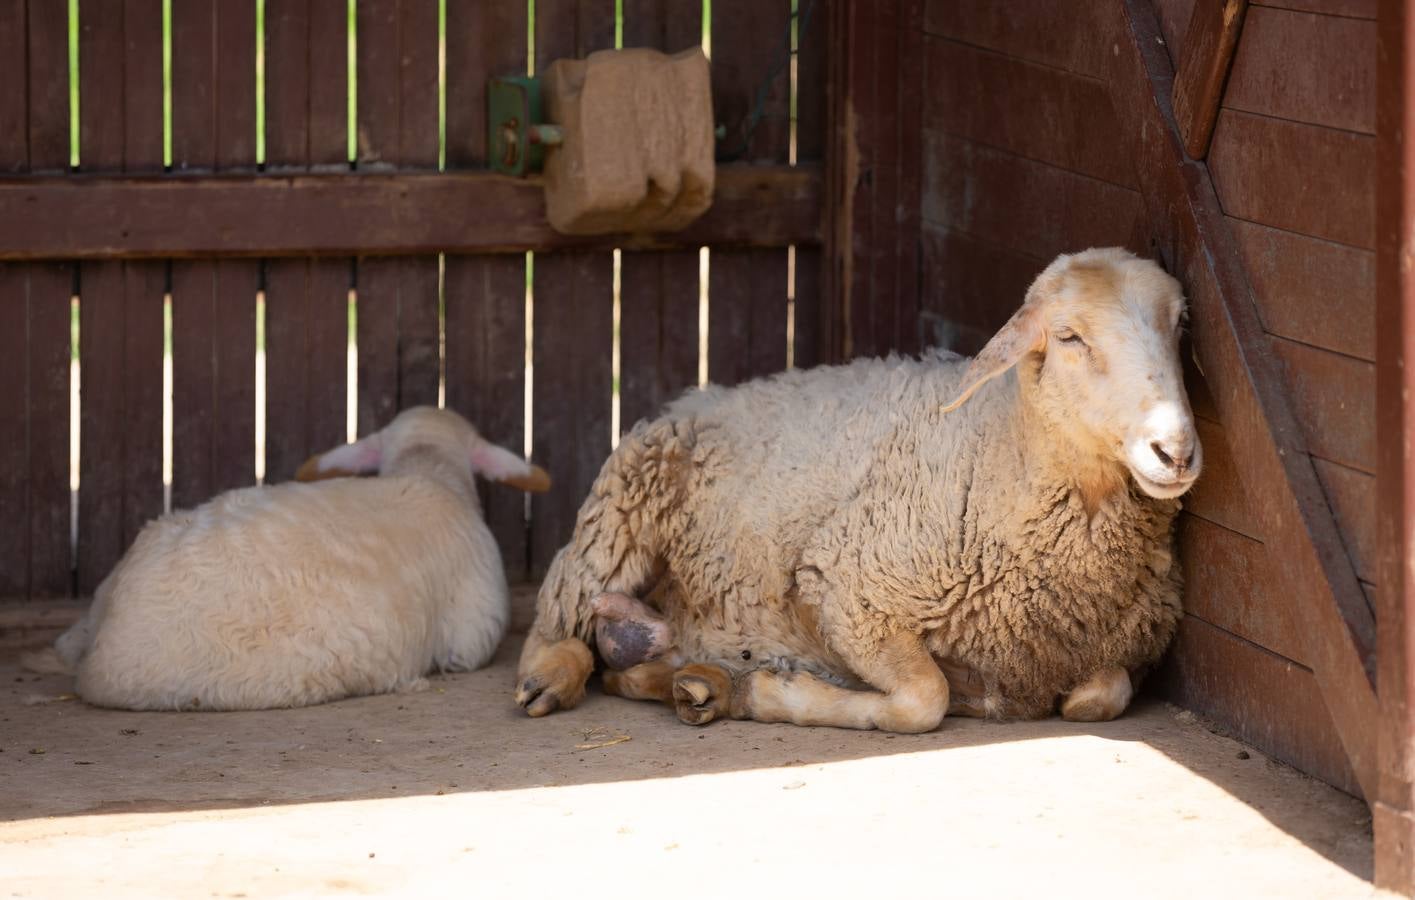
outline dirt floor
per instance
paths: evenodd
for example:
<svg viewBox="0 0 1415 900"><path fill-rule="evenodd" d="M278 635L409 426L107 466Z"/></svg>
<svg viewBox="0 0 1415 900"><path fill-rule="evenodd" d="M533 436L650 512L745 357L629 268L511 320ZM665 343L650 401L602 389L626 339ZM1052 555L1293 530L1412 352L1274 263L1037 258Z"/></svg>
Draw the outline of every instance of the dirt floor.
<svg viewBox="0 0 1415 900"><path fill-rule="evenodd" d="M666 707L605 697L595 687L581 708L539 720L527 720L510 702L517 637L486 671L434 679L427 692L357 699L304 710L249 713L128 713L92 709L65 697L68 679L23 674L12 651L0 657L0 897L255 897L346 893L414 896L548 897L561 890L588 897L730 896L775 887L823 896L886 896L885 891L923 888L939 896L1370 897L1370 819L1363 804L1214 733L1189 714L1150 700L1117 722L1094 726L1049 722L1009 724L950 719L935 733L915 737L723 721L698 729L679 724Z"/></svg>

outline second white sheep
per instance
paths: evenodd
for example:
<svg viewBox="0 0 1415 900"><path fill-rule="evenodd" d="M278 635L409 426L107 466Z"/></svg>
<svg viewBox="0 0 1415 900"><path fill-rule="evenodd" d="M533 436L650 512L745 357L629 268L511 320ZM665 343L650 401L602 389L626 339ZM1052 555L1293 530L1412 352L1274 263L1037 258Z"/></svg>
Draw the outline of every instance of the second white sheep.
<svg viewBox="0 0 1415 900"><path fill-rule="evenodd" d="M546 490L549 477L521 457L482 439L464 419L451 411L419 407L405 411L383 430L307 462L302 479L378 472L379 478L347 478L233 490L194 510L171 513L149 524L97 592L89 612L57 641L49 665L76 672L78 696L95 705L132 709L251 709L304 706L346 697L420 688L429 671L472 670L489 662L508 626L509 592L497 544L481 516L474 474L530 490Z"/></svg>

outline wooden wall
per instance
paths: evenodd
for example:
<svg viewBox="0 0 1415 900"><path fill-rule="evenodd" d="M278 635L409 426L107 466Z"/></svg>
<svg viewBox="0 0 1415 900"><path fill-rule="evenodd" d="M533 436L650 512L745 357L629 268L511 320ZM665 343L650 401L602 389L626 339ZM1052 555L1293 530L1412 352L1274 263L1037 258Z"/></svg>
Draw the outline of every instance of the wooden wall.
<svg viewBox="0 0 1415 900"><path fill-rule="evenodd" d="M1275 2L1249 7L1207 161L1270 346L1285 367L1288 391L1328 502L1369 600L1374 590L1374 129L1375 3L1358 0ZM1020 303L1029 280L1058 252L1112 244L1162 258L1167 249L1153 239L1114 99L1110 61L1122 22L1119 4L933 0L925 18L922 292L926 338L965 352L974 352ZM1205 714L1262 749L1349 791L1357 786L1307 661L1293 598L1270 588L1272 567L1283 563L1268 552L1253 509L1265 499L1245 488L1245 461L1233 459L1209 386L1192 365L1188 380L1206 452L1206 472L1185 505L1180 532L1188 614L1173 652L1156 685L1166 696ZM1158 0L1157 10L1171 56L1178 61L1194 0Z"/></svg>

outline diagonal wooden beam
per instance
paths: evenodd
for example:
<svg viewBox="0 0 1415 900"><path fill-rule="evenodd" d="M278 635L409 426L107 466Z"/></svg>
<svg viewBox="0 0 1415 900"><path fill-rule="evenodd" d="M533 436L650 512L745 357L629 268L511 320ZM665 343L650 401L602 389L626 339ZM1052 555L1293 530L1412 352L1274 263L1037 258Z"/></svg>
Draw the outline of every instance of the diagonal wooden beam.
<svg viewBox="0 0 1415 900"><path fill-rule="evenodd" d="M1192 159L1203 159L1206 155L1216 122L1227 77L1238 44L1248 0L1196 0L1186 31L1173 92L1174 115L1187 153Z"/></svg>
<svg viewBox="0 0 1415 900"><path fill-rule="evenodd" d="M1247 479L1266 500L1257 507L1258 522L1273 557L1272 575L1278 580L1278 595L1292 598L1306 644L1306 656L1365 797L1376 797L1376 701L1368 667L1375 627L1304 444L1288 395L1284 377L1259 320L1247 279L1206 166L1186 156L1170 103L1173 72L1150 0L1122 0L1122 22L1109 80L1123 133L1133 141L1137 175L1157 249L1189 291L1194 341L1200 364L1211 380L1214 399Z"/></svg>

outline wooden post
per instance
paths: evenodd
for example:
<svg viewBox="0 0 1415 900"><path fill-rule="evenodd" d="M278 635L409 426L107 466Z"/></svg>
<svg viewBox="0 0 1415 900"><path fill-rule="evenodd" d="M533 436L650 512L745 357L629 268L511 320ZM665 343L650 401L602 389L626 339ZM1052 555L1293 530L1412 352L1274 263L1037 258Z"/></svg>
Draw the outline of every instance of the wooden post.
<svg viewBox="0 0 1415 900"><path fill-rule="evenodd" d="M1411 55L1414 21L1405 0L1383 0L1379 8L1378 67L1377 353L1378 507L1377 687L1380 706L1378 794L1371 799L1375 833L1375 880L1379 887L1415 894L1415 776L1415 704L1415 616L1410 616L1415 577L1415 447L1410 446L1411 426L1415 421L1415 370L1404 363L1415 358L1415 274L1409 260L1415 249L1415 141L1415 59Z"/></svg>

